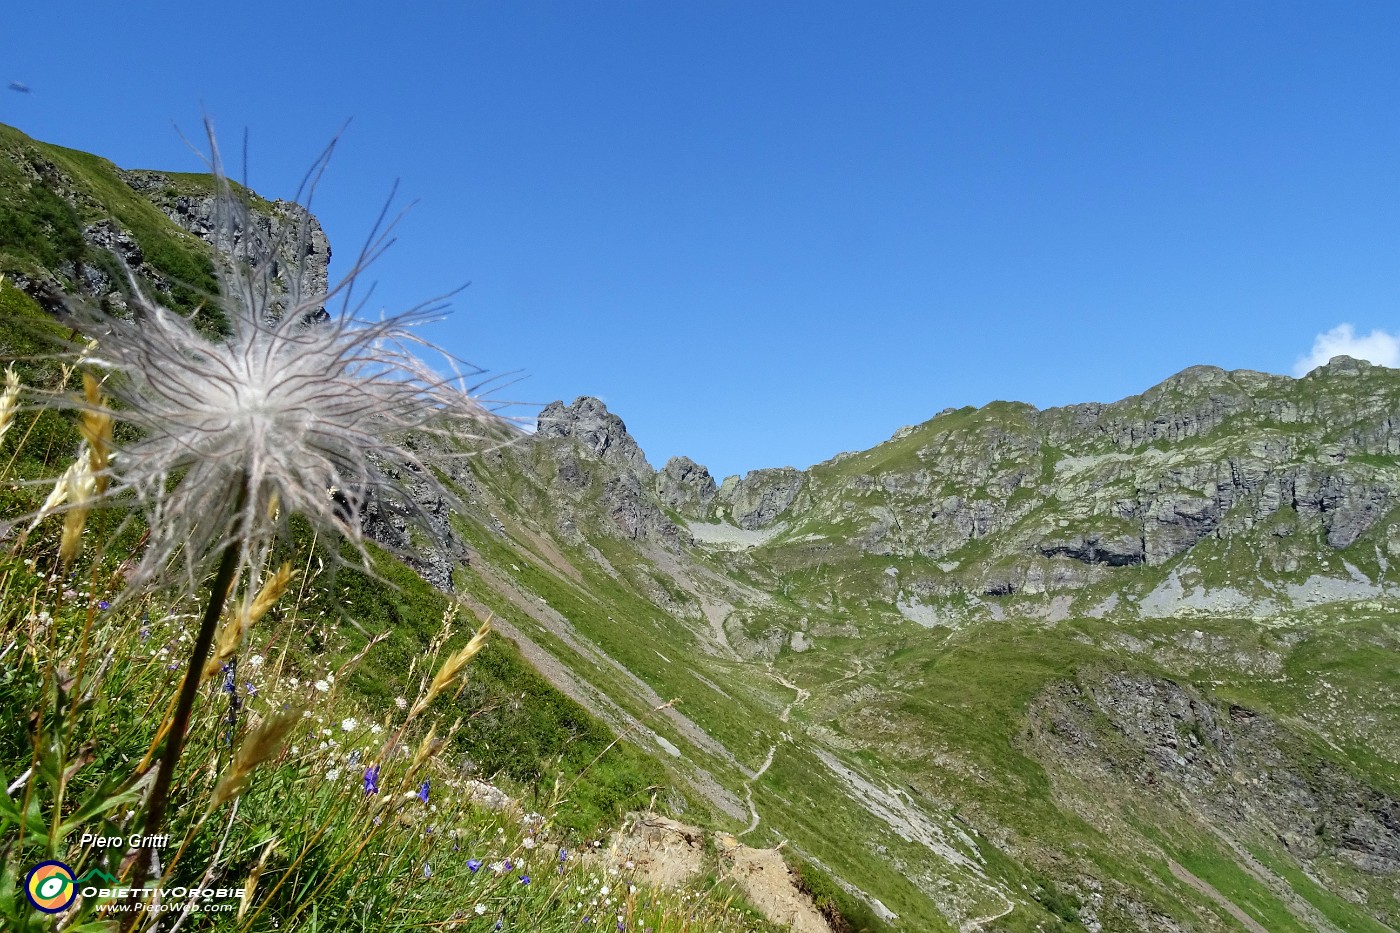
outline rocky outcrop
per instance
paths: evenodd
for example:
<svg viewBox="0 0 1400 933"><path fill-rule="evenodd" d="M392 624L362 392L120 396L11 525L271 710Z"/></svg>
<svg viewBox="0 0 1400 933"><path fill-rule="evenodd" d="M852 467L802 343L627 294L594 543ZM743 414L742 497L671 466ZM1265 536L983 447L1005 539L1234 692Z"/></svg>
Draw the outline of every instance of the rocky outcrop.
<svg viewBox="0 0 1400 933"><path fill-rule="evenodd" d="M1171 784L1208 813L1213 823L1245 842L1260 832L1305 861L1334 857L1371 876L1400 877L1400 800L1362 781L1333 762L1302 748L1266 715L1242 706L1215 704L1176 683L1136 673L1110 673L1076 684L1060 684L1036 701L1031 713L1033 728L1058 768L1091 759L1100 771L1138 783L1145 789Z"/></svg>
<svg viewBox="0 0 1400 933"><path fill-rule="evenodd" d="M844 542L867 554L924 557L959 569L950 576L929 578L934 590L1002 596L1078 588L1139 566L1176 562L1206 539L1245 539L1266 567L1298 569L1325 556L1310 557L1304 542L1321 541L1330 549L1350 549L1375 531L1400 503L1400 379L1394 371L1339 357L1302 379L1194 366L1140 395L1109 404L1092 403L1042 411L1012 402L944 412L925 424L904 429L874 450L832 460L778 482L726 481L718 500L736 505L735 517L757 527L782 511L791 541L838 526Z"/></svg>
<svg viewBox="0 0 1400 933"><path fill-rule="evenodd" d="M1092 533L1063 540L1042 543L1037 549L1045 556L1062 556L1086 563L1114 566L1126 566L1143 562L1146 556L1146 547L1143 538L1127 534L1108 536Z"/></svg>
<svg viewBox="0 0 1400 933"><path fill-rule="evenodd" d="M669 459L656 478L656 492L662 503L687 518L698 519L707 518L719 488L706 467L696 463L688 457L679 456Z"/></svg>
<svg viewBox="0 0 1400 933"><path fill-rule="evenodd" d="M655 475L637 443L627 431L625 424L597 398L584 396L567 406L557 400L541 410L532 443L549 451L554 464L553 486L570 505L571 522L588 513L585 498L596 491L599 508L609 521L606 527L628 539L653 539L673 549L689 538L662 512L655 494Z"/></svg>
<svg viewBox="0 0 1400 933"><path fill-rule="evenodd" d="M273 257L273 292L268 315L278 317L288 300L300 302L323 296L328 288L328 272L331 255L330 244L318 220L298 203L281 200L268 202L244 191L247 212L231 216L232 229L226 235L218 229L217 200L212 191L192 190L187 183L178 183L165 173L141 170L119 172L124 182L155 205L178 226L219 250L222 255Z"/></svg>
<svg viewBox="0 0 1400 933"><path fill-rule="evenodd" d="M752 470L742 478L735 476L727 477L718 491L717 499L726 511L731 522L745 530L757 530L773 524L794 502L805 483L805 474L791 467Z"/></svg>
<svg viewBox="0 0 1400 933"><path fill-rule="evenodd" d="M592 457L632 473L649 477L653 471L640 448L628 432L622 419L608 411L606 405L597 398L582 396L566 407L561 401L552 402L541 411L537 420L536 438L541 440L558 439L570 439L581 445Z"/></svg>

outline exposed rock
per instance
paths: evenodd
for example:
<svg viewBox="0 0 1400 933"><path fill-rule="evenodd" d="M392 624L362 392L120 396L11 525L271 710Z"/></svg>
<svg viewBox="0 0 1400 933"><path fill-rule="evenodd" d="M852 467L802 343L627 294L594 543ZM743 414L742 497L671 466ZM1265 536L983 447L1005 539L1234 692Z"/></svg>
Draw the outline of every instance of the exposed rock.
<svg viewBox="0 0 1400 933"><path fill-rule="evenodd" d="M726 478L717 495L719 502L727 509L732 523L747 530L756 530L772 524L794 501L804 486L804 473L790 467L753 470L741 478L737 476Z"/></svg>
<svg viewBox="0 0 1400 933"><path fill-rule="evenodd" d="M649 463L620 418L613 414L596 398L580 397L569 407L557 401L545 407L539 415L537 430L529 443L549 451L554 465L554 487L569 501L581 504L594 488L603 513L610 519L609 528L627 538L656 540L673 549L690 540L664 513L654 493L654 475Z"/></svg>
<svg viewBox="0 0 1400 933"><path fill-rule="evenodd" d="M1113 536L1106 536L1093 533L1087 535L1077 536L1064 541L1043 542L1038 548L1045 556L1066 556L1085 563L1124 566L1143 562L1145 558L1145 544L1141 537L1126 534Z"/></svg>
<svg viewBox="0 0 1400 933"><path fill-rule="evenodd" d="M165 173L141 170L120 171L121 177L129 186L152 202L180 227L219 250L222 255L273 256L273 279L276 292L272 297L270 312L276 318L289 301L314 300L327 292L331 251L329 241L316 217L298 203L281 200L266 202L251 194L247 196L249 209L243 218L235 217L235 222L246 220L247 226L239 225L232 232L232 242L218 242L221 234L217 227L217 202L213 192L193 193Z"/></svg>
<svg viewBox="0 0 1400 933"><path fill-rule="evenodd" d="M609 411L603 402L593 397L581 396L567 407L560 401L552 402L541 411L537 420L536 438L542 440L565 438L575 440L593 457L631 472L650 476L653 471L640 448L628 432L623 421Z"/></svg>
<svg viewBox="0 0 1400 933"><path fill-rule="evenodd" d="M1221 825L1252 828L1282 843L1295 856L1310 861L1333 856L1370 875L1400 876L1400 800L1364 783L1335 764L1295 744L1267 716L1237 704L1220 708L1176 683L1139 674L1114 673L1078 685L1061 684L1038 700L1031 720L1064 762L1098 758L1100 768L1150 786L1165 782L1179 786L1189 799L1222 815ZM1114 737L1101 734L1100 716L1112 726ZM1109 751L1122 741L1131 754Z"/></svg>
<svg viewBox="0 0 1400 933"><path fill-rule="evenodd" d="M706 467L696 463L687 456L671 457L657 475L656 483L657 493L663 503L687 518L701 519L708 516L710 507L718 491L718 486Z"/></svg>

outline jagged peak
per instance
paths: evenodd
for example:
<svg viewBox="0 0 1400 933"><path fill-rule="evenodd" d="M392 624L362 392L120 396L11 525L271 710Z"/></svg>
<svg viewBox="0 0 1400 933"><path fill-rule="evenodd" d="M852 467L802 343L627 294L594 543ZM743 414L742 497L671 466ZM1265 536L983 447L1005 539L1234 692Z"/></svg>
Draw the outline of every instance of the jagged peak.
<svg viewBox="0 0 1400 933"><path fill-rule="evenodd" d="M590 396L578 396L571 405L565 406L561 400L554 401L542 409L537 419L536 438L547 439L566 438L578 442L591 454L604 461L615 463L631 470L650 474L654 472L640 447L628 431L622 419L609 411L603 400Z"/></svg>

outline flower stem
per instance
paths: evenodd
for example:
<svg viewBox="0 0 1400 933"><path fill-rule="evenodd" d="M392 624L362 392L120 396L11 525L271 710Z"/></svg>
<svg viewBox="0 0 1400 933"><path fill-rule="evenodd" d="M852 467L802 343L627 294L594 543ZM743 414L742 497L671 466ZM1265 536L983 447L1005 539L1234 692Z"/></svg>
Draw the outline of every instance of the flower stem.
<svg viewBox="0 0 1400 933"><path fill-rule="evenodd" d="M174 771L181 755L193 708L220 616L236 575L240 556L239 543L235 540L225 543L205 608L198 635L189 660L171 725L162 754L146 817L144 833L147 837L158 835L165 818ZM157 880L154 848L145 847L140 861L148 879ZM241 493L235 513L240 512L246 495L246 486Z"/></svg>

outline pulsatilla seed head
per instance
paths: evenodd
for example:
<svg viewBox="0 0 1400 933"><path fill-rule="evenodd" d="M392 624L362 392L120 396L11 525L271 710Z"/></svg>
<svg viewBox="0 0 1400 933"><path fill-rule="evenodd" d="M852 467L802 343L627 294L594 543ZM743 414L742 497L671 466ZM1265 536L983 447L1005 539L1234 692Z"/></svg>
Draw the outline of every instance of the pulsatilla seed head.
<svg viewBox="0 0 1400 933"><path fill-rule="evenodd" d="M105 499L126 498L140 504L151 534L132 581L145 582L173 567L192 584L202 575L210 558L231 543L242 549L246 566L260 562L278 526L293 513L319 531L345 537L363 550L361 512L369 498L417 511L405 481L438 500L455 501L431 469L426 449L442 448L447 456L464 456L464 440L510 435L447 356L451 377L441 376L416 354L430 347L412 332L413 326L434 318L438 306L378 319L361 318L347 300L355 277L387 244L388 229L377 224L350 275L331 288L315 291L306 288L310 213L270 244L249 233L253 227L248 201L227 182L211 132L211 166L215 180L214 233L219 294L208 298L227 324L224 334L209 334L190 318L166 308L129 275L128 313L113 314L90 302L73 301L66 310L69 323L96 346L85 346L86 364L100 375L113 418L129 426L105 470ZM324 308L337 293L346 297L343 313L330 316ZM285 268L287 250L303 259L301 268ZM312 172L318 178L329 150Z"/></svg>

